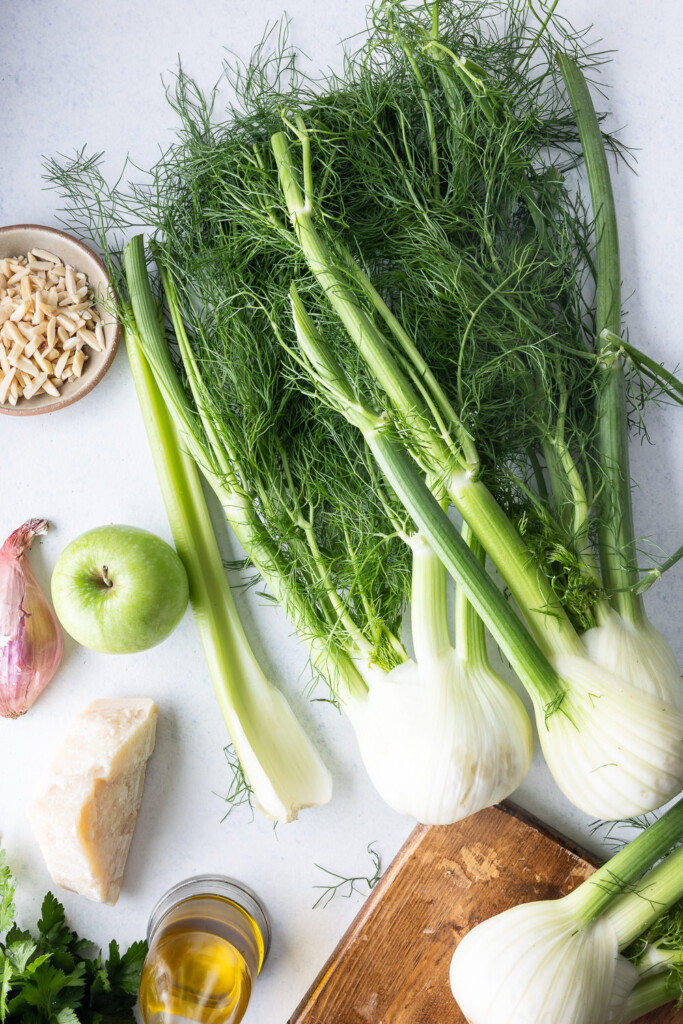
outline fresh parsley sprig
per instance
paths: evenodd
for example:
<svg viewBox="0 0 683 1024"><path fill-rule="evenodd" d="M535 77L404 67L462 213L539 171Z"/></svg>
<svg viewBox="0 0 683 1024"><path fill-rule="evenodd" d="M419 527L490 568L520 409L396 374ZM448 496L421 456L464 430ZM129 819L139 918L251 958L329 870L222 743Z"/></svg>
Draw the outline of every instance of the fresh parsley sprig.
<svg viewBox="0 0 683 1024"><path fill-rule="evenodd" d="M144 941L134 942L122 956L116 941L110 942L107 960L88 940L79 938L67 925L63 905L48 891L43 901L36 935L19 927L14 920L16 912L14 901L16 882L7 864L4 851L0 848L0 935L5 934L4 942L0 941L0 1022L8 1024L131 1024L147 945Z"/></svg>

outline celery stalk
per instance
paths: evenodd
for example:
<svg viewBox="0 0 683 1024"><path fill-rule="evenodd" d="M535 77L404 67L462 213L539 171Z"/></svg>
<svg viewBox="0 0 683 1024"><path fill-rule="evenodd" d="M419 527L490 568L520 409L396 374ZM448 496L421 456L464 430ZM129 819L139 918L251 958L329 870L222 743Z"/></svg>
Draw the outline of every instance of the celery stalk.
<svg viewBox="0 0 683 1024"><path fill-rule="evenodd" d="M331 796L331 776L282 694L271 685L262 672L245 636L225 573L195 465L184 452L177 431L151 371L142 354L132 318L125 331L130 364L176 549L187 571L190 587L190 600L218 701L240 762L259 806L269 817L288 822L297 816L299 808L327 803Z"/></svg>
<svg viewBox="0 0 683 1024"><path fill-rule="evenodd" d="M135 236L125 248L124 257L127 282L139 331L138 339L144 356L152 371L169 415L177 430L180 442L202 472L221 504L231 528L261 577L301 634L306 638L314 665L324 674L330 686L346 695L365 695L367 688L356 667L346 652L320 640L316 623L312 617L309 604L299 585L283 570L281 555L254 513L251 498L240 485L219 444L212 443L214 429L198 390L197 372L189 343L179 313L171 279L162 272L162 279L181 355L198 407L198 414L190 408L171 359L165 334L160 325L149 282L142 236ZM206 444L201 444L202 430L210 441Z"/></svg>

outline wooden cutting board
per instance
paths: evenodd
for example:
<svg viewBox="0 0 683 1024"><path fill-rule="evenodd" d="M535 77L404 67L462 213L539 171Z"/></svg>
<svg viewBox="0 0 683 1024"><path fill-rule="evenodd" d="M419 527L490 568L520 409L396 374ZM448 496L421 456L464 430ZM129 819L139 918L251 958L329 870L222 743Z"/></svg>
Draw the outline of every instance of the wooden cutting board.
<svg viewBox="0 0 683 1024"><path fill-rule="evenodd" d="M456 825L437 827L418 826L398 853L314 983L288 1024L466 1024L452 997L447 977L454 946L473 925L517 903L557 897L572 890L593 872L596 862L526 813L507 803L481 812ZM683 1024L683 1012L665 1008L640 1019L645 1024Z"/></svg>

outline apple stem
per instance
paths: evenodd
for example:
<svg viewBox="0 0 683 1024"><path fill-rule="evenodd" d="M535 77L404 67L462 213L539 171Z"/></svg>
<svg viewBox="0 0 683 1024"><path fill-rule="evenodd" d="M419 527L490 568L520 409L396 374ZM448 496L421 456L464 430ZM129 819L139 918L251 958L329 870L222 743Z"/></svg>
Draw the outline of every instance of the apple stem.
<svg viewBox="0 0 683 1024"><path fill-rule="evenodd" d="M109 574L108 566L104 565L102 568L102 578L105 585L109 588L113 587L113 582Z"/></svg>

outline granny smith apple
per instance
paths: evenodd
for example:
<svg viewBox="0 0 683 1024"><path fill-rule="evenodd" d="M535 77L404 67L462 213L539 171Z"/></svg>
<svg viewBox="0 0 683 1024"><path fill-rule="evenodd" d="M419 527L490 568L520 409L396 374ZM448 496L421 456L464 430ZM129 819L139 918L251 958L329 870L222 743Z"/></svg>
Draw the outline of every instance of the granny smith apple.
<svg viewBox="0 0 683 1024"><path fill-rule="evenodd" d="M87 648L106 653L131 653L147 649L161 642L180 622L188 601L188 582L185 570L175 551L164 540L149 532L132 526L112 525L93 529L76 538L61 553L54 570L51 583L53 604L62 625L73 638Z"/></svg>

